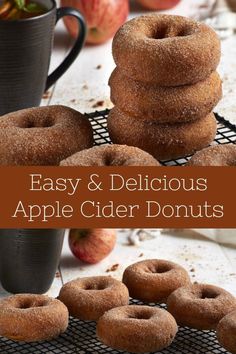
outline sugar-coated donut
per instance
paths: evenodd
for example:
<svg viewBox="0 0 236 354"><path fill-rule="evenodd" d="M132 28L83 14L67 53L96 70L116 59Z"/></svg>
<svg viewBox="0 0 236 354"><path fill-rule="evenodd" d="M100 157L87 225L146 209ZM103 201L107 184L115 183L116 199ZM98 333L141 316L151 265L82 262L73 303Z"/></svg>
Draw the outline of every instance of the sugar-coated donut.
<svg viewBox="0 0 236 354"><path fill-rule="evenodd" d="M217 332L216 330L218 340L221 345L228 351L233 354L236 354L236 311L234 311L223 317L223 318L219 323L217 327Z"/></svg>
<svg viewBox="0 0 236 354"><path fill-rule="evenodd" d="M168 310L175 318L178 324L183 326L187 326L201 330L207 330L216 329L219 322L224 316L236 309L236 300L234 296L222 288L206 284L194 284L189 286L179 288L170 295L167 301Z"/></svg>
<svg viewBox="0 0 236 354"><path fill-rule="evenodd" d="M188 123L164 124L159 124L153 121L135 118L124 113L115 107L109 113L107 124L110 137L113 143L118 144L127 144L132 146L136 146L145 151L146 151L159 160L172 159L189 155L209 145L214 139L217 129L217 124L214 114L212 113L205 117Z"/></svg>
<svg viewBox="0 0 236 354"><path fill-rule="evenodd" d="M215 71L219 63L221 50L220 47L220 41L214 30L204 24L182 16L152 14L138 17L127 22L119 29L114 38L112 49L114 60L116 64L126 75L133 79L156 84L162 86L175 86L195 83L204 79L209 76L211 72Z"/></svg>
<svg viewBox="0 0 236 354"><path fill-rule="evenodd" d="M125 145L115 145L107 145L95 146L92 148L76 153L64 160L59 164L62 166L124 166L122 165L131 166L160 166L159 162L156 159L146 152L136 147L129 146Z"/></svg>
<svg viewBox="0 0 236 354"><path fill-rule="evenodd" d="M156 259L148 260L141 261L131 265L125 269L123 276L123 281L129 290L130 296L136 299L146 302L165 302L167 298L173 291L182 286L190 284L190 279L188 274L186 270L182 267L174 263L169 261Z"/></svg>
<svg viewBox="0 0 236 354"><path fill-rule="evenodd" d="M44 295L24 294L17 294L4 299L0 301L0 335L9 339L17 341L33 342L53 339L58 336L66 330L68 325L68 311L65 305L60 301Z"/></svg>
<svg viewBox="0 0 236 354"><path fill-rule="evenodd" d="M91 125L87 118L80 113L68 107L62 106L49 106L47 107L41 107L25 109L2 116L0 120L0 165L58 165L60 161L78 151L91 147L93 144L93 133Z"/></svg>
<svg viewBox="0 0 236 354"><path fill-rule="evenodd" d="M162 87L133 80L123 75L122 71L116 68L113 72L110 78L109 83L111 90L111 101L122 111L132 116L143 119L151 119L156 120L160 123L172 123L190 121L204 117L210 113L216 105L222 96L222 84L218 72L213 72L208 78L193 85L187 85L175 87Z"/></svg>
<svg viewBox="0 0 236 354"><path fill-rule="evenodd" d="M63 286L58 297L67 307L71 316L84 320L97 320L107 311L115 307L126 305L129 303L129 295L127 287L121 282L109 276L96 276L90 277L80 278L69 282Z"/></svg>
<svg viewBox="0 0 236 354"><path fill-rule="evenodd" d="M236 145L232 144L226 144L224 145L217 145L206 148L196 153L195 154L189 161L186 165L187 166L236 166Z"/></svg>
<svg viewBox="0 0 236 354"><path fill-rule="evenodd" d="M100 341L106 345L114 349L126 351L134 353L142 353L159 351L169 346L172 342L178 330L175 319L166 311L155 307L132 305L128 306L118 307L107 312L100 318L97 324L97 335Z"/></svg>

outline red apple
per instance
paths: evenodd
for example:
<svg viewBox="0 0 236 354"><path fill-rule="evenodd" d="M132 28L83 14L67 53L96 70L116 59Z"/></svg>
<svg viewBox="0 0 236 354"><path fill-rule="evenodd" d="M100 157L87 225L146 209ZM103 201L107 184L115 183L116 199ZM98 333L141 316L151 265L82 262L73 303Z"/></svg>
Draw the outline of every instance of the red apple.
<svg viewBox="0 0 236 354"><path fill-rule="evenodd" d="M137 0L141 5L148 9L153 10L162 10L169 9L177 5L180 1L181 0Z"/></svg>
<svg viewBox="0 0 236 354"><path fill-rule="evenodd" d="M113 249L116 243L116 234L115 230L111 229L71 229L69 235L69 245L71 250L75 257L79 259L84 262L93 264L98 262L105 258Z"/></svg>
<svg viewBox="0 0 236 354"><path fill-rule="evenodd" d="M116 32L119 28L125 21L128 15L129 9L129 4L128 0L61 0L62 6L66 6L73 7L79 10L85 18L88 28L88 32L86 42L92 44L99 44L104 42L113 37ZM76 38L78 29L77 22L73 17L65 17L64 22L70 34Z"/></svg>

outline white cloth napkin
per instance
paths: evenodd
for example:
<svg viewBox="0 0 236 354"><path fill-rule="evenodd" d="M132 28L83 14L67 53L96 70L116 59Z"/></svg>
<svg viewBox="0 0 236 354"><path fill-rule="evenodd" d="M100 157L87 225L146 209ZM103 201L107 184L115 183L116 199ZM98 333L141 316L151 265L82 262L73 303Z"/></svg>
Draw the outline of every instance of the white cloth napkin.
<svg viewBox="0 0 236 354"><path fill-rule="evenodd" d="M193 231L216 242L224 244L235 245L236 245L236 229L193 229Z"/></svg>
<svg viewBox="0 0 236 354"><path fill-rule="evenodd" d="M174 13L176 14L194 18L194 19L201 20L206 18L211 15L211 11L212 12L217 0L182 0L177 7L173 8L170 12L170 13Z"/></svg>

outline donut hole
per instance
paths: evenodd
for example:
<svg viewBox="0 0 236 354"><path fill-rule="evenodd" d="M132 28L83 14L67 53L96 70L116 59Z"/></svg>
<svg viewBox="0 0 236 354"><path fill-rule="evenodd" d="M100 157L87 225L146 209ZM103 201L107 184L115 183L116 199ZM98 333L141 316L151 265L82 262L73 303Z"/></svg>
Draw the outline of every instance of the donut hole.
<svg viewBox="0 0 236 354"><path fill-rule="evenodd" d="M107 288L107 286L106 285L101 283L102 284L89 283L91 284L86 284L84 288L84 290L103 290Z"/></svg>
<svg viewBox="0 0 236 354"><path fill-rule="evenodd" d="M17 305L19 306L16 306L17 308L22 309L27 309L32 307L32 302L29 300L24 300L26 301L22 301L22 302Z"/></svg>
<svg viewBox="0 0 236 354"><path fill-rule="evenodd" d="M160 27L154 31L151 37L154 39L163 39L168 38L167 32L168 34L168 28L165 26L161 27Z"/></svg>
<svg viewBox="0 0 236 354"><path fill-rule="evenodd" d="M161 27L160 27L156 30L153 33L151 37L151 38L156 39L163 39L177 37L183 37L188 36L194 33L195 32L193 28L187 27L177 28L169 26L163 26Z"/></svg>
<svg viewBox="0 0 236 354"><path fill-rule="evenodd" d="M210 289L203 289L200 295L200 299L214 299L218 297L218 294L212 290Z"/></svg>
<svg viewBox="0 0 236 354"><path fill-rule="evenodd" d="M130 314L129 316L129 319L144 320L149 320L152 316L153 315L148 312L141 311L134 314Z"/></svg>
<svg viewBox="0 0 236 354"><path fill-rule="evenodd" d="M112 166L113 164L113 160L111 155L110 154L106 154L104 157L104 161L103 162L105 166Z"/></svg>
<svg viewBox="0 0 236 354"><path fill-rule="evenodd" d="M151 265L149 266L147 271L151 273L160 274L165 273L169 271L170 271L170 267L166 264L158 264L156 265Z"/></svg>
<svg viewBox="0 0 236 354"><path fill-rule="evenodd" d="M38 307L42 307L46 305L46 304L45 300L40 301L36 301L29 299L25 299L18 303L15 307L19 309L28 309Z"/></svg>
<svg viewBox="0 0 236 354"><path fill-rule="evenodd" d="M117 157L115 153L109 153L105 154L105 155L103 159L103 165L108 166L123 166L125 164L125 160L120 158L118 155Z"/></svg>
<svg viewBox="0 0 236 354"><path fill-rule="evenodd" d="M52 120L48 119L38 122L32 122L32 121L27 124L29 125L24 128L47 128L53 126L53 124Z"/></svg>
<svg viewBox="0 0 236 354"><path fill-rule="evenodd" d="M51 117L47 117L44 119L40 119L36 120L32 119L28 119L22 122L20 122L19 127L24 129L39 128L45 128L52 127L54 125L54 121Z"/></svg>

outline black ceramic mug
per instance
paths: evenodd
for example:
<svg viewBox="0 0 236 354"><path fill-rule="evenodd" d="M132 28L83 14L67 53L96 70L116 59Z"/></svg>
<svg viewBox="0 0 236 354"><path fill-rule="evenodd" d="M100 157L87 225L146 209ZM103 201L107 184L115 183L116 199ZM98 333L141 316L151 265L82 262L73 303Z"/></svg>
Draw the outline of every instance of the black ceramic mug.
<svg viewBox="0 0 236 354"><path fill-rule="evenodd" d="M10 112L39 105L44 91L51 87L61 75L62 76L78 55L84 43L86 32L86 28L84 20L81 14L75 9L67 7L57 9L55 0L38 0L38 3L43 5L48 11L38 16L25 19L13 20L0 20L0 116ZM78 21L79 27L78 36L71 51L58 68L48 77L48 73L54 35L54 30L56 22L64 16L74 16Z"/></svg>
<svg viewBox="0 0 236 354"><path fill-rule="evenodd" d="M57 268L59 264L64 236L64 229L0 229L0 281L4 289L11 293L32 293L41 294L46 292L50 287L54 279Z"/></svg>

